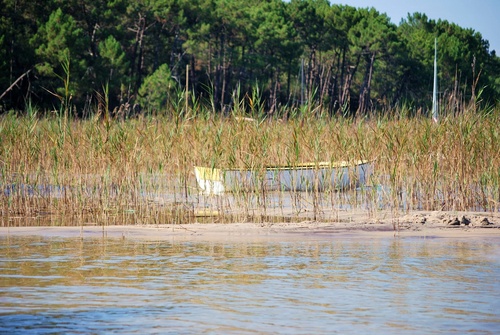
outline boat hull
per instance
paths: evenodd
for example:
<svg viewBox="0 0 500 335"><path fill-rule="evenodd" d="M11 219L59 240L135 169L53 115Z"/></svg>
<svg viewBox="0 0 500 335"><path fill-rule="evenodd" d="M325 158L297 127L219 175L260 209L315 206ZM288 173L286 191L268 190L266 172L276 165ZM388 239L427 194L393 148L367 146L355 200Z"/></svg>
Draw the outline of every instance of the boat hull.
<svg viewBox="0 0 500 335"><path fill-rule="evenodd" d="M206 194L221 194L225 192L244 192L260 190L273 191L279 190L284 191L311 191L339 190L364 185L372 171L372 164L368 161L358 161L353 163L345 162L338 162L334 163L326 162L304 164L297 166L285 166L269 167L253 170L223 169L204 167L194 167L198 187Z"/></svg>

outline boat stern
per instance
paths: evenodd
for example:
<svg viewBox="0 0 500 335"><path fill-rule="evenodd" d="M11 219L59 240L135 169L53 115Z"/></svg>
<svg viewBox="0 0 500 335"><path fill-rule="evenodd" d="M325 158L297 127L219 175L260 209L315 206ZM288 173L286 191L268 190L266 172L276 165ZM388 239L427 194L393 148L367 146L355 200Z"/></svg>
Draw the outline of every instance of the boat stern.
<svg viewBox="0 0 500 335"><path fill-rule="evenodd" d="M221 170L216 168L200 167L195 166L194 169L195 175L199 188L207 195L211 194L215 195L219 194L224 193L225 190L223 182L223 174Z"/></svg>

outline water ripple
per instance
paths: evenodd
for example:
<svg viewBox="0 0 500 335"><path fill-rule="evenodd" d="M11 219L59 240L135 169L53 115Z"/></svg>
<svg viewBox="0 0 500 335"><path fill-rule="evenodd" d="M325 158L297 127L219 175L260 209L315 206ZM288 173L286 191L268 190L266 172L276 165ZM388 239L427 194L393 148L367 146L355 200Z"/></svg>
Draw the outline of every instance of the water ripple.
<svg viewBox="0 0 500 335"><path fill-rule="evenodd" d="M500 260L500 245L496 242L410 239L342 240L297 242L241 243L190 243L148 242L107 239L77 239L13 237L0 238L0 247L4 253L0 257L0 333L67 334L99 333L182 334L214 333L241 334L270 333L305 334L318 333L373 333L396 334L456 333L473 332L494 334L500 327Z"/></svg>

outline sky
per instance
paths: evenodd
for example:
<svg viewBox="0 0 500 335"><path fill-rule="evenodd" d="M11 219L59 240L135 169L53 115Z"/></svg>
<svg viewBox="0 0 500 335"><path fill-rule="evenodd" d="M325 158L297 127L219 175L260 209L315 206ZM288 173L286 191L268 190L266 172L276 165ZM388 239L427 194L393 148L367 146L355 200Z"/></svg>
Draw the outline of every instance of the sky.
<svg viewBox="0 0 500 335"><path fill-rule="evenodd" d="M360 8L373 7L378 11L386 14L390 17L392 22L399 25L401 19L406 18L408 13L413 13L417 12L426 14L428 18L436 20L440 19L449 21L458 25L463 28L471 28L478 32L480 32L484 40L488 40L490 44L490 51L495 50L498 56L500 53L500 0L330 0L330 3L348 5Z"/></svg>

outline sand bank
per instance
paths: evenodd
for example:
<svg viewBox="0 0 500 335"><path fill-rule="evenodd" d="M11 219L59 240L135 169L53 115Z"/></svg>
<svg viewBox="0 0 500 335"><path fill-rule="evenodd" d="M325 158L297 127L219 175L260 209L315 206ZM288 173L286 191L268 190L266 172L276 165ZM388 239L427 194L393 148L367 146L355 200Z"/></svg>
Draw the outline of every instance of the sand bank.
<svg viewBox="0 0 500 335"><path fill-rule="evenodd" d="M182 224L90 226L56 227L0 227L0 235L7 236L81 237L85 238L98 237L153 240L192 241L198 240L213 241L304 240L343 238L417 237L424 238L438 237L443 238L480 238L487 239L491 238L500 239L500 213L464 212L432 212L420 211L407 214L400 214L388 212L369 213L362 211L339 212L335 222L305 221L300 222L266 223L241 222L235 223L198 223Z"/></svg>

